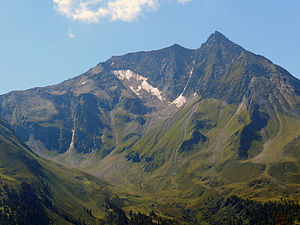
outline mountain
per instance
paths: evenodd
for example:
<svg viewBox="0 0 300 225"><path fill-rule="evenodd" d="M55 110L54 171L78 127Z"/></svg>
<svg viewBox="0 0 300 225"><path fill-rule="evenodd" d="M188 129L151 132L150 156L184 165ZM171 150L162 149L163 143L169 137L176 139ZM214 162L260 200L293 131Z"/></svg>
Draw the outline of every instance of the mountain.
<svg viewBox="0 0 300 225"><path fill-rule="evenodd" d="M97 65L85 73L57 85L23 91L13 92L0 96L0 117L8 123L22 140L38 155L63 164L78 168L104 179L113 185L116 192L141 196L139 206L129 206L136 210L153 211L172 218L188 218L186 222L207 220L203 209L211 208L205 203L210 202L247 204L230 196L234 194L240 199L250 198L254 201L279 201L283 198L290 199L300 199L300 160L299 156L300 140L300 81L284 69L262 56L256 55L235 44L219 32L214 32L200 48L193 50L182 47L176 44L160 50L132 53L121 56L115 56ZM226 210L221 207L219 212L221 217Z"/></svg>

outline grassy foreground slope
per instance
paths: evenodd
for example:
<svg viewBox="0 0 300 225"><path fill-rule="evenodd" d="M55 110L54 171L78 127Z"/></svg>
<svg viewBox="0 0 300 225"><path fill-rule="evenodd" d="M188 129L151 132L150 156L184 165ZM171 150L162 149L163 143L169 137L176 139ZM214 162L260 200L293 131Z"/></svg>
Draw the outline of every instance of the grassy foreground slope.
<svg viewBox="0 0 300 225"><path fill-rule="evenodd" d="M0 194L1 204L0 209L3 217L0 224L10 224L21 223L25 221L30 224L79 224L84 221L87 224L96 224L96 217L103 218L105 214L106 205L106 201L114 198L112 193L107 190L107 184L92 176L75 169L68 169L60 165L50 162L39 157L35 154L15 136L14 132L8 128L1 121L0 126ZM8 221L3 221L5 217Z"/></svg>
<svg viewBox="0 0 300 225"><path fill-rule="evenodd" d="M120 196L112 191L109 184L93 176L79 170L68 168L41 158L34 153L21 141L16 137L14 132L4 123L0 121L0 224L6 225L15 224L29 224L33 225L62 224L90 225L121 224L187 224L181 219L173 218L161 213L155 214L150 208L140 207L136 207L145 203L145 200L140 200L140 196L135 193L131 194L125 191L120 192ZM128 209L137 209L132 211Z"/></svg>

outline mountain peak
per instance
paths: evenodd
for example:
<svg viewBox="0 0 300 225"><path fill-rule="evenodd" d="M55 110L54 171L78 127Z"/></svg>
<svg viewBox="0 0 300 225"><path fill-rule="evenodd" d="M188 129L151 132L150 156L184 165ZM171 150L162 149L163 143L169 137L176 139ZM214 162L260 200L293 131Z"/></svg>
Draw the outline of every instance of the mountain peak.
<svg viewBox="0 0 300 225"><path fill-rule="evenodd" d="M214 44L221 45L236 44L234 43L230 40L224 35L221 33L217 31L216 31L210 35L205 44L210 45L216 45Z"/></svg>
<svg viewBox="0 0 300 225"><path fill-rule="evenodd" d="M171 46L169 47L174 48L184 48L182 46L176 43Z"/></svg>
<svg viewBox="0 0 300 225"><path fill-rule="evenodd" d="M222 40L229 40L227 37L218 31L216 31L210 35L208 39L208 41L213 40L221 41Z"/></svg>
<svg viewBox="0 0 300 225"><path fill-rule="evenodd" d="M171 46L166 48L167 49L176 50L174 51L179 50L191 50L189 49L188 49L176 43L172 45Z"/></svg>
<svg viewBox="0 0 300 225"><path fill-rule="evenodd" d="M214 32L214 33L210 35L206 42L203 44L210 49L212 48L213 49L221 47L224 51L224 49L230 50L231 53L234 52L238 53L244 50L241 46L233 42L224 35L221 33L217 31Z"/></svg>

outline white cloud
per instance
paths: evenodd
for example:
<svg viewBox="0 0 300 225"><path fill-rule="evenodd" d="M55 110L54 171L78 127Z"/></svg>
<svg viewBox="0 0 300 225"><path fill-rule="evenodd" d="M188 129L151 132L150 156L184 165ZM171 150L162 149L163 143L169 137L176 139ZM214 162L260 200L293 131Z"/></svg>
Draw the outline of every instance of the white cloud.
<svg viewBox="0 0 300 225"><path fill-rule="evenodd" d="M74 39L72 38L76 38L76 36L73 32L72 29L69 29L69 30L68 34L69 38Z"/></svg>
<svg viewBox="0 0 300 225"><path fill-rule="evenodd" d="M148 10L153 10L157 9L158 5L158 4L157 0L114 0L116 1L112 1L108 2L108 10L110 13L111 19L114 20L130 21L134 19L139 16L144 8Z"/></svg>
<svg viewBox="0 0 300 225"><path fill-rule="evenodd" d="M55 10L61 14L66 16L74 20L78 20L83 21L89 23L95 23L104 18L108 18L113 21L117 20L126 21L131 21L141 15L143 10L156 10L159 6L158 0L53 0Z"/></svg>
<svg viewBox="0 0 300 225"><path fill-rule="evenodd" d="M177 0L179 3L184 4L191 1L193 0Z"/></svg>

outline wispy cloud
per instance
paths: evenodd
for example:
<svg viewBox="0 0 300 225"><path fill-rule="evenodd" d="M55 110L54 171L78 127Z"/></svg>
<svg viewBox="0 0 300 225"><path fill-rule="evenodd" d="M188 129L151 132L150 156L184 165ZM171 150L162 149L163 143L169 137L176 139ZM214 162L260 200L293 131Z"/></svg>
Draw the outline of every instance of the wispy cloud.
<svg viewBox="0 0 300 225"><path fill-rule="evenodd" d="M83 21L89 23L97 23L102 19L107 18L113 21L119 20L127 22L131 21L137 18L145 11L151 11L159 9L159 0L53 0L55 10L61 14L66 16L74 20L78 20ZM176 0L182 4L192 0Z"/></svg>
<svg viewBox="0 0 300 225"><path fill-rule="evenodd" d="M184 4L191 1L193 0L177 0L179 3Z"/></svg>
<svg viewBox="0 0 300 225"><path fill-rule="evenodd" d="M73 32L71 28L69 28L68 34L69 38L73 39L77 37L76 36Z"/></svg>

